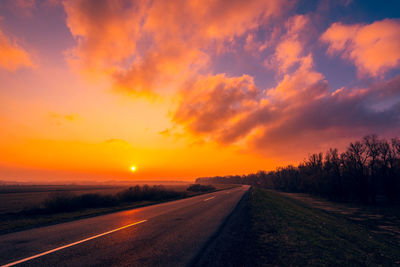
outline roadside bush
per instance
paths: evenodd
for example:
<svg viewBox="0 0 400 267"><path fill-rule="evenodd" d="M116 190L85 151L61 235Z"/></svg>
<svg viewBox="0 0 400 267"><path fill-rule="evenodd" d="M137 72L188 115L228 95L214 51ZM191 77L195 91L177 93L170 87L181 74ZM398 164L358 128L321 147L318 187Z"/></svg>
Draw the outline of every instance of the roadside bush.
<svg viewBox="0 0 400 267"><path fill-rule="evenodd" d="M210 185L192 184L194 185L190 185L187 189L187 191L198 192L205 192L212 191L216 189L214 186Z"/></svg>
<svg viewBox="0 0 400 267"><path fill-rule="evenodd" d="M118 204L117 199L113 196L109 195L91 194L85 194L77 196L73 194L68 192L58 193L51 196L43 202L44 208L47 213L67 212L90 208L107 207L112 206Z"/></svg>
<svg viewBox="0 0 400 267"><path fill-rule="evenodd" d="M143 185L142 187L138 186L131 187L117 194L117 198L118 198L120 202L130 202L148 200L152 200L156 201L169 199L178 198L186 196L185 192L179 192L171 190L167 190L164 186L160 185L151 187L147 185Z"/></svg>
<svg viewBox="0 0 400 267"><path fill-rule="evenodd" d="M163 186L160 185L151 187L147 185L139 186L131 187L114 195L91 194L75 195L69 192L57 193L52 195L43 202L43 209L32 209L30 213L54 213L75 211L84 209L106 207L116 206L123 203L143 201L158 201L181 198L186 196L187 192L179 192L167 189Z"/></svg>

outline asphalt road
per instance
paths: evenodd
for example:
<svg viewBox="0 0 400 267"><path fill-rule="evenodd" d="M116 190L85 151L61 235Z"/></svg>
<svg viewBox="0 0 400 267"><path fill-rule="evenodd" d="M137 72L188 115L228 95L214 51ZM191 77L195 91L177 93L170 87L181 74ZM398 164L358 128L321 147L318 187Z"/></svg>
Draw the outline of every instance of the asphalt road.
<svg viewBox="0 0 400 267"><path fill-rule="evenodd" d="M176 266L184 266L190 264L193 260L205 247L208 241L218 229L248 189L248 185L236 188L212 193L194 197L131 210L114 213L55 225L37 228L4 235L0 235L0 265L11 266L15 264L19 266Z"/></svg>

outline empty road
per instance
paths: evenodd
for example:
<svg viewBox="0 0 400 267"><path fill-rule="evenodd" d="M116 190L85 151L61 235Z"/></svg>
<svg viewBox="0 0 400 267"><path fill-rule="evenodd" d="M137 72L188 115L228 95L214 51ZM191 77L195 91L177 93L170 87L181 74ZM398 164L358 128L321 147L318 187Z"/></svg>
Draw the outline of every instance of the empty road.
<svg viewBox="0 0 400 267"><path fill-rule="evenodd" d="M193 259L204 247L207 242L234 208L247 190L248 185L236 188L141 208L118 212L105 215L2 235L0 235L0 266L94 266L184 266L191 263Z"/></svg>

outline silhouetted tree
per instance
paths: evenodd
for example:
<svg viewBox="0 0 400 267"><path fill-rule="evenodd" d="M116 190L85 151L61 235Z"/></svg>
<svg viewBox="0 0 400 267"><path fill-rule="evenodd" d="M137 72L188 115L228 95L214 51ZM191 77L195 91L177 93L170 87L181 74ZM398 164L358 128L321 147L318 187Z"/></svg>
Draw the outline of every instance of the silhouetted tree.
<svg viewBox="0 0 400 267"><path fill-rule="evenodd" d="M333 200L346 201L360 201L365 204L370 203L375 203L378 196L385 197L390 201L400 201L400 138L393 138L390 142L384 139L379 139L377 135L366 135L361 141L351 142L346 151L340 154L337 149L330 149L324 154L320 153L312 154L305 160L296 167L291 165L284 167L280 167L273 171L267 173L263 171L247 175L237 176L214 177L198 178L196 182L201 183L225 183L246 184L256 186L260 186L290 192L303 192L326 197Z"/></svg>

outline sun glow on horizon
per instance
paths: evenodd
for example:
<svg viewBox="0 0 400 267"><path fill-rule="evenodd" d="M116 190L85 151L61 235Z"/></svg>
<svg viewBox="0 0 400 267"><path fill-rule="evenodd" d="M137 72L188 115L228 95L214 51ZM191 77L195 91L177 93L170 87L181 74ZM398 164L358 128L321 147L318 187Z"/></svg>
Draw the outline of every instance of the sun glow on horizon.
<svg viewBox="0 0 400 267"><path fill-rule="evenodd" d="M135 166L131 166L130 169L133 173L134 172L136 171L136 167Z"/></svg>

